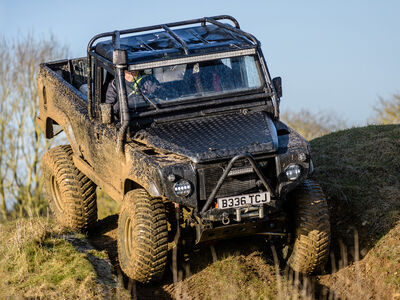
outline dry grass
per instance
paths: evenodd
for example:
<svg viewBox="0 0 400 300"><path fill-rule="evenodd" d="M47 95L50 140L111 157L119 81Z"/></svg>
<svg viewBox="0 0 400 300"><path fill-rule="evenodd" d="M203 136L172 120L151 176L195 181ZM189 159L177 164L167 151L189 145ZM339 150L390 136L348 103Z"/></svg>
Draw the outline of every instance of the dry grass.
<svg viewBox="0 0 400 300"><path fill-rule="evenodd" d="M183 298L204 299L273 299L277 294L274 269L273 266L266 264L261 256L256 252L247 256L242 255L232 256L216 261L195 275L185 280L177 287L179 291L178 295Z"/></svg>
<svg viewBox="0 0 400 300"><path fill-rule="evenodd" d="M400 222L375 245L363 259L355 262L348 266L346 266L330 275L320 276L320 283L325 285L338 297L345 299L354 299L355 297L359 299L400 299Z"/></svg>
<svg viewBox="0 0 400 300"><path fill-rule="evenodd" d="M178 264L178 268L174 270L177 274L178 280L174 285L164 286L165 290L173 297L177 299L220 299L224 300L239 299L277 299L281 300L292 299L313 299L315 285L309 278L304 278L286 269L281 271L274 247L270 248L275 255L266 255L268 244L259 239L244 239L242 244L237 244L233 241L226 241L210 247L202 247L189 264Z"/></svg>
<svg viewBox="0 0 400 300"><path fill-rule="evenodd" d="M321 277L321 283L327 286L337 296L350 299L389 299L400 294L400 174L400 125L388 125L384 126L369 126L361 128L355 128L335 133L311 141L314 161L317 168L314 177L323 187L328 199L330 209L333 235L333 255L340 258L336 266L332 267L334 274ZM359 243L352 238L355 231L359 234ZM342 270L334 272L337 268Z"/></svg>

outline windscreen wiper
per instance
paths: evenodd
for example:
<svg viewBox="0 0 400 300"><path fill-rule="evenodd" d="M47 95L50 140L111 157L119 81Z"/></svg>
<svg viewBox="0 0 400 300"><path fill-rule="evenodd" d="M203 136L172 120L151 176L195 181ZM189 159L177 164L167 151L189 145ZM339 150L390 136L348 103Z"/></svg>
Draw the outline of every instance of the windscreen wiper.
<svg viewBox="0 0 400 300"><path fill-rule="evenodd" d="M159 110L159 106L148 97L145 94L142 90L140 86L138 84L138 88L140 92L140 93L144 99L145 100L152 105L155 109L157 111Z"/></svg>

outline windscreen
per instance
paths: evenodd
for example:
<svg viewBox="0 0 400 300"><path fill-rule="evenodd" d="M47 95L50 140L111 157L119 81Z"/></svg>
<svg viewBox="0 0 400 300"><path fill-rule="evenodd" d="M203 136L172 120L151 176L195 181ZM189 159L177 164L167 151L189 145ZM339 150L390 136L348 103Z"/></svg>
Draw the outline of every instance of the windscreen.
<svg viewBox="0 0 400 300"><path fill-rule="evenodd" d="M245 91L261 88L264 82L262 78L258 63L254 56L240 56L196 63L193 63L148 69L141 71L129 71L132 73L124 75L127 87L129 107L134 108L194 98Z"/></svg>

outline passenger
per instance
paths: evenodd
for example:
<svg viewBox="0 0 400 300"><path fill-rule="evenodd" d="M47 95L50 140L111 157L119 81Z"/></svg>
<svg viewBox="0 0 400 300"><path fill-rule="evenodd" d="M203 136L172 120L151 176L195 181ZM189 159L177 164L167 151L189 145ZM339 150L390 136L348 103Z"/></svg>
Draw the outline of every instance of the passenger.
<svg viewBox="0 0 400 300"><path fill-rule="evenodd" d="M216 61L206 62L194 64L193 66L190 66L191 69L188 76L186 76L186 81L189 85L194 87L198 93L209 92L215 92L228 91L234 88L232 81L232 70L228 67L222 63L222 61L218 60Z"/></svg>
<svg viewBox="0 0 400 300"><path fill-rule="evenodd" d="M144 106L148 104L143 98L143 93L145 97L152 97L159 88L159 83L156 78L152 75L140 75L138 71L125 70L124 76L125 78L127 95L128 97L128 108L135 108L139 106ZM113 108L115 116L119 116L119 108L118 93L115 78L109 84L107 89L106 96L106 103L113 104Z"/></svg>

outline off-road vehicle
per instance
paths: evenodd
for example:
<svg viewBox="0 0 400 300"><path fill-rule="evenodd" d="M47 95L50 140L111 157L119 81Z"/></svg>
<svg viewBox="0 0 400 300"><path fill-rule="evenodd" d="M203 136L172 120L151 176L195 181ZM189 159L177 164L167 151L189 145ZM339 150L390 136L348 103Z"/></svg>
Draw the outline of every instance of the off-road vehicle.
<svg viewBox="0 0 400 300"><path fill-rule="evenodd" d="M120 204L118 228L118 251L121 268L130 277L140 282L150 282L161 277L165 268L169 242L177 231L190 236L194 245L207 241L254 235L281 238L288 265L296 271L308 274L321 270L329 254L330 228L327 203L319 185L308 178L313 170L309 142L279 120L279 103L282 92L280 77L271 79L259 42L254 36L241 30L237 21L232 16L217 16L146 27L103 33L92 37L87 48L87 57L41 64L37 80L40 106L40 112L37 121L49 140L61 130L65 132L69 145L53 147L43 157L43 171L46 194L54 215L61 224L88 232L97 221L96 191L97 186ZM124 71L136 73L134 97L129 93ZM117 94L116 103L110 102L106 95L111 84ZM139 83L143 78L152 79L153 91L145 91L145 84Z"/></svg>

